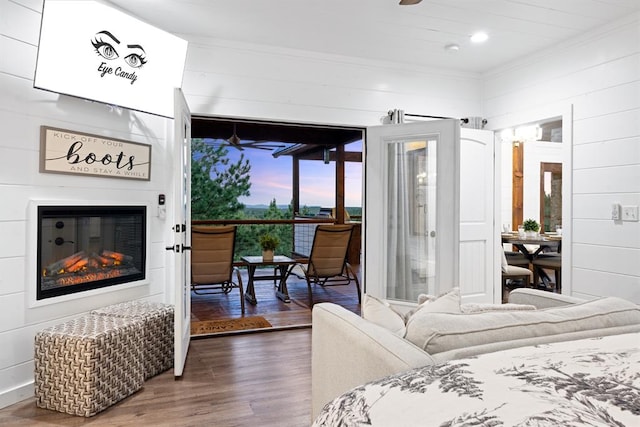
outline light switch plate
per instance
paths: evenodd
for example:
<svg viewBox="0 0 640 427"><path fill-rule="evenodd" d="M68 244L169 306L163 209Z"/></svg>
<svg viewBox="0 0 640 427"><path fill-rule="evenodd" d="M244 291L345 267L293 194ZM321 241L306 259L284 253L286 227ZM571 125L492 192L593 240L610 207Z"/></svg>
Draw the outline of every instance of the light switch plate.
<svg viewBox="0 0 640 427"><path fill-rule="evenodd" d="M639 208L636 204L636 206L622 206L622 221L639 221Z"/></svg>
<svg viewBox="0 0 640 427"><path fill-rule="evenodd" d="M615 221L621 220L621 205L617 203L615 203L611 205L611 219Z"/></svg>

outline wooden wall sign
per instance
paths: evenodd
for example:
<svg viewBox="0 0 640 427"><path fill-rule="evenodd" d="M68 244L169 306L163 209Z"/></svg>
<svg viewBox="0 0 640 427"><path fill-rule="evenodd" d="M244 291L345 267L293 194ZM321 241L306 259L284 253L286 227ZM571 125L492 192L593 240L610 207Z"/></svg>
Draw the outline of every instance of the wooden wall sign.
<svg viewBox="0 0 640 427"><path fill-rule="evenodd" d="M40 169L41 173L52 173L82 175L140 180L150 180L151 155L151 145L136 143L89 134L44 126L41 126Z"/></svg>

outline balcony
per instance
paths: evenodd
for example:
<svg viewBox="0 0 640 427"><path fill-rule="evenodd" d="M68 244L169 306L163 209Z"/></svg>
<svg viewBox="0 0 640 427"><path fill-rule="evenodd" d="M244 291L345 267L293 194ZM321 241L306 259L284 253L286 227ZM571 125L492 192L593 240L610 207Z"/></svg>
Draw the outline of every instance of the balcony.
<svg viewBox="0 0 640 427"><path fill-rule="evenodd" d="M291 233L291 240L277 249L275 254L286 255L295 259L308 257L316 227L320 224L333 224L337 222L332 218L309 218L297 217L292 220L205 220L193 221L192 225L236 225L239 229L246 228L251 230L251 235L256 236L254 245L249 247L236 244L235 263L240 269L245 290L248 282L248 271L240 260L243 255L260 255L260 250L257 245L257 236L267 231L272 232L279 228L282 234ZM311 311L308 304L308 290L306 280L291 273L287 280L287 285L291 302L286 303L275 297L276 282L263 280L255 282L257 305L246 303L244 317L255 316L263 316L275 328L311 325ZM192 292L191 296L192 306L192 321L243 317L237 289L228 294L198 295ZM360 307L355 286L332 286L324 287L314 284L314 302L334 302L360 315ZM360 238L361 230L360 223L356 223L349 251L348 260L360 280ZM273 268L258 270L256 275L273 275ZM290 251L280 250L289 247Z"/></svg>

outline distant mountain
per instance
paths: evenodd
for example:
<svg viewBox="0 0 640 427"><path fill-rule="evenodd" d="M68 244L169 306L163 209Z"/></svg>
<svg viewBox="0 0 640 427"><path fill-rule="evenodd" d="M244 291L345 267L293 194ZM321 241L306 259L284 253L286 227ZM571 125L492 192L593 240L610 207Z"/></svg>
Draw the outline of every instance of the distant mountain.
<svg viewBox="0 0 640 427"><path fill-rule="evenodd" d="M256 211L267 210L269 207L269 205L263 204L245 204L245 210L250 211ZM346 207L346 210L352 215L361 215L362 211L362 207ZM321 206L305 206L311 214L315 214L321 210ZM287 205L277 205L278 209L287 211L288 207L288 203Z"/></svg>
<svg viewBox="0 0 640 427"><path fill-rule="evenodd" d="M248 205L250 204L245 204L245 209L268 209L269 207L269 205L265 204L256 204ZM288 204L286 205L277 205L278 209L284 210L288 209Z"/></svg>

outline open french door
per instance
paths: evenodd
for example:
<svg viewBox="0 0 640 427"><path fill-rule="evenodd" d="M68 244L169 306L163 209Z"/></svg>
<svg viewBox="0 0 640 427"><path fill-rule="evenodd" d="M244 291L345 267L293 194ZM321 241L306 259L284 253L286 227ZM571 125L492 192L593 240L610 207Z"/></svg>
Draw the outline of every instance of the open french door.
<svg viewBox="0 0 640 427"><path fill-rule="evenodd" d="M495 140L493 131L461 128L460 147L460 250L459 284L463 301L469 303L500 303L502 298L500 260L495 251L500 248L500 231L495 219L500 207L496 206L494 173L495 163Z"/></svg>
<svg viewBox="0 0 640 427"><path fill-rule="evenodd" d="M191 220L191 189L190 180L191 158L191 115L182 91L177 87L174 96L175 109L174 122L174 196L175 196L172 228L173 244L169 247L174 253L174 299L175 307L174 330L174 375L178 377L182 376L185 364L190 341L191 300L190 282L191 270L190 248Z"/></svg>
<svg viewBox="0 0 640 427"><path fill-rule="evenodd" d="M458 285L459 227L459 165L460 125L458 120L436 120L432 121L368 127L365 151L365 186L364 278L367 294L394 301L398 305L415 303L420 293L438 294Z"/></svg>

